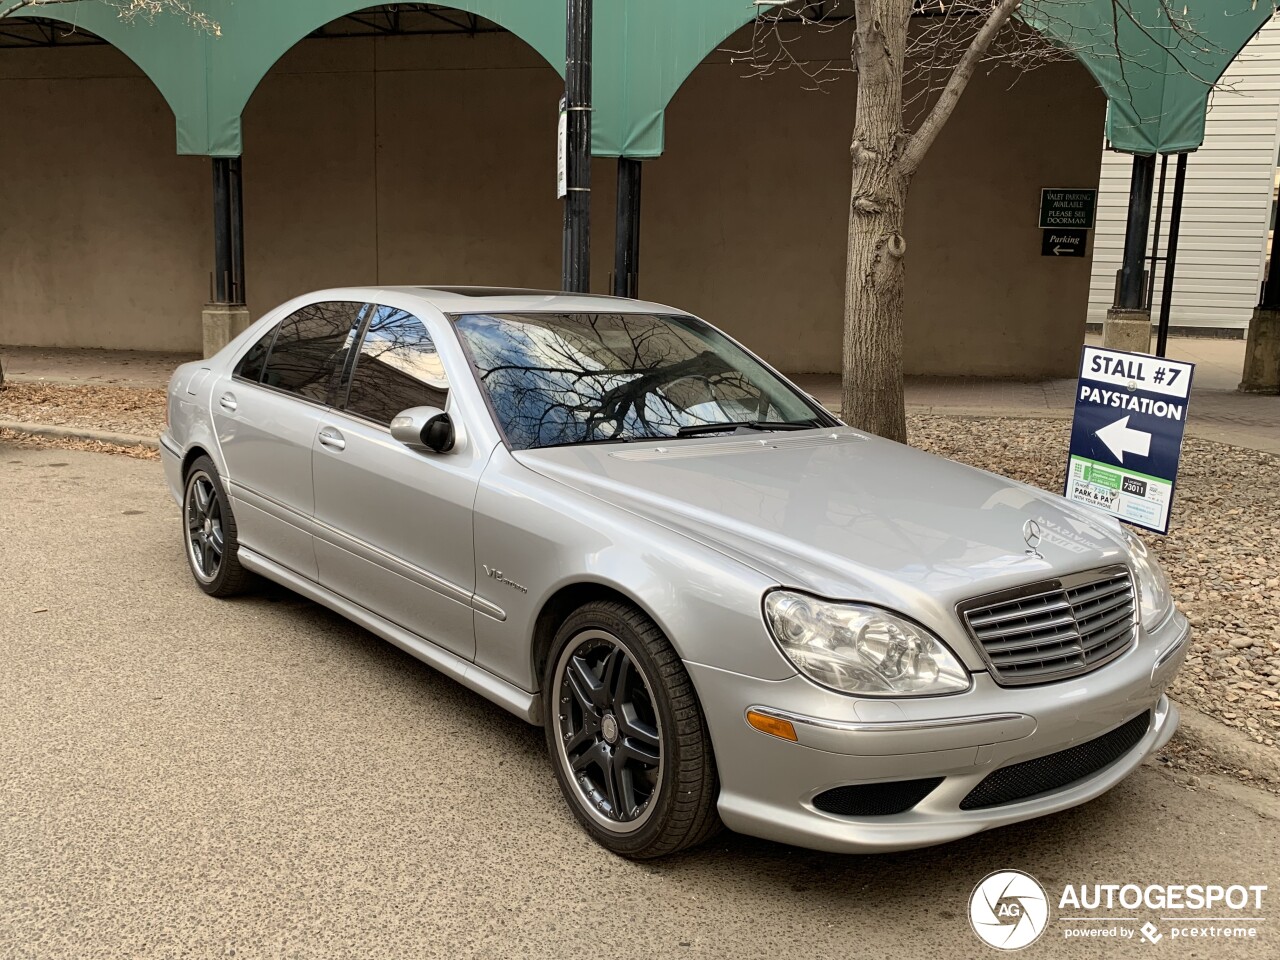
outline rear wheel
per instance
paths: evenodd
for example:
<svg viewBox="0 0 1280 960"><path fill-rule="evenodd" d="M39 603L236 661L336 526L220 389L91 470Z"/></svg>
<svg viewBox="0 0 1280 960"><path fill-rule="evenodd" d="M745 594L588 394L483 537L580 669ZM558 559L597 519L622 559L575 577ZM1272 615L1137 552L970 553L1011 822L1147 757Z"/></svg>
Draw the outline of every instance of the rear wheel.
<svg viewBox="0 0 1280 960"><path fill-rule="evenodd" d="M721 826L715 808L718 784L708 732L690 680L681 661L657 626L639 611L621 602L597 601L584 606L565 619L553 642L543 684L547 699L546 739L562 792L578 820L597 841L616 854L637 859L657 858L693 846L713 834Z"/></svg>
<svg viewBox="0 0 1280 960"><path fill-rule="evenodd" d="M208 594L218 597L228 597L243 592L251 581L251 574L241 566L237 553L238 543L235 519L215 465L209 457L201 456L192 463L186 475L183 503L184 536L189 567L198 585Z"/></svg>

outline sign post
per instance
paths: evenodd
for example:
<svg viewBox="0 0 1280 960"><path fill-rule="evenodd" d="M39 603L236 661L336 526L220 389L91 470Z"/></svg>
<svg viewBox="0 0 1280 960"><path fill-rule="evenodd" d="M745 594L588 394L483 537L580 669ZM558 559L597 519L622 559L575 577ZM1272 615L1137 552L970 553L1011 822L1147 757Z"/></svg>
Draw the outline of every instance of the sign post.
<svg viewBox="0 0 1280 960"><path fill-rule="evenodd" d="M1194 364L1140 354L1090 347L1083 351L1071 437L1065 492L1067 499L1096 506L1129 523L1164 534L1168 532L1171 507L1183 439Z"/></svg>

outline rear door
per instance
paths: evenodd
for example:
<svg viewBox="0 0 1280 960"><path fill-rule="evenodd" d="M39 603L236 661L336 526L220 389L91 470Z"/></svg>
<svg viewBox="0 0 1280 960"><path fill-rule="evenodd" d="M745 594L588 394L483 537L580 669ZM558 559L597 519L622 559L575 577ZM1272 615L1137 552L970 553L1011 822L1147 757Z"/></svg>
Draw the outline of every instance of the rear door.
<svg viewBox="0 0 1280 960"><path fill-rule="evenodd" d="M287 316L240 359L230 376L222 375L211 393L212 414L228 476L224 478L233 501L239 540L244 546L314 581L317 571L310 520L313 509L311 450L323 417L341 381L364 304L329 301L308 305Z"/></svg>
<svg viewBox="0 0 1280 960"><path fill-rule="evenodd" d="M466 442L455 452L437 454L411 449L390 437L389 422L404 409L423 405L444 408L456 421L459 414L450 401L449 377L436 347L435 337L453 335L444 329L432 329L419 317L402 309L373 305L361 345L355 354L346 392L321 419L313 459L318 570L321 584L381 616L465 658L474 659L475 644L471 600L475 587L472 509L487 453Z"/></svg>

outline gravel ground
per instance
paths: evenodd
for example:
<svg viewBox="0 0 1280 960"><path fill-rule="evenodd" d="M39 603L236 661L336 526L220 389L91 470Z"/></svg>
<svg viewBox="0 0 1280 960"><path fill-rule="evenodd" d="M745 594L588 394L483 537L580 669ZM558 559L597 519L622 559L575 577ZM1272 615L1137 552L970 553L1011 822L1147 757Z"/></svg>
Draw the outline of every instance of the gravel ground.
<svg viewBox="0 0 1280 960"><path fill-rule="evenodd" d="M1280 559L1273 549L1280 536L1280 456L1190 438L1186 441L1169 536L1142 535L1160 558L1171 579L1177 602L1195 627L1187 664L1172 684L1173 695L1271 747L1280 742ZM1066 421L919 416L910 418L911 443L920 448L1057 492L1062 489L1070 424ZM0 419L88 427L148 437L157 436L164 424L164 391L126 388L64 386L10 382L0 388ZM154 460L159 454L147 448L122 448L89 441L28 438L0 430L2 440L129 455Z"/></svg>
<svg viewBox="0 0 1280 960"><path fill-rule="evenodd" d="M165 390L117 387L60 385L9 381L0 390L0 420L27 422L64 426L77 426L152 438L156 437L165 424Z"/></svg>

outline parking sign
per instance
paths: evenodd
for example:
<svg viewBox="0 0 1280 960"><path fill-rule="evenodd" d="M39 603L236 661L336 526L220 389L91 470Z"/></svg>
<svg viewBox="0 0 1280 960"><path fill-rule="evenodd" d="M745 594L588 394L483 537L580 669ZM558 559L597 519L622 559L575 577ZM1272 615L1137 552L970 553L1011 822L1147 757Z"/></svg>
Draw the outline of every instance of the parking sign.
<svg viewBox="0 0 1280 960"><path fill-rule="evenodd" d="M1068 499L1097 506L1132 524L1166 534L1184 434L1194 364L1127 352L1088 347L1083 350L1071 438L1065 493Z"/></svg>

